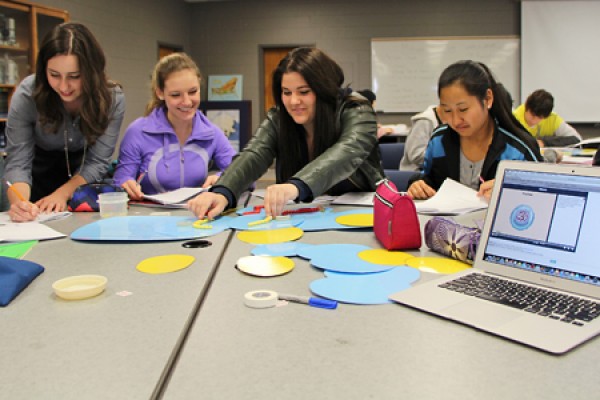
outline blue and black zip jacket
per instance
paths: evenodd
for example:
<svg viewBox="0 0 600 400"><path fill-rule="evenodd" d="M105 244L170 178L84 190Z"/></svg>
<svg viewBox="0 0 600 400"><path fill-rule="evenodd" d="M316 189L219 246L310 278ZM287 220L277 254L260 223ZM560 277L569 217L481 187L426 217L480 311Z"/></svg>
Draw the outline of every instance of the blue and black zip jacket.
<svg viewBox="0 0 600 400"><path fill-rule="evenodd" d="M434 132L425 152L424 167L423 172L412 177L410 183L422 179L436 191L447 177L460 182L460 136L448 125L441 125ZM535 140L529 140L533 137L523 138L508 131L496 124L492 141L482 167L481 176L486 181L495 178L498 163L503 160L516 160L543 161L539 148Z"/></svg>

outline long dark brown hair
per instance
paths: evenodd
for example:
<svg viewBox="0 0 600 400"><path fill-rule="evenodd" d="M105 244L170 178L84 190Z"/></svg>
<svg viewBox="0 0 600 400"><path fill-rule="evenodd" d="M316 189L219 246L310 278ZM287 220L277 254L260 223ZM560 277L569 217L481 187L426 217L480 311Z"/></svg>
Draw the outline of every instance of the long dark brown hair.
<svg viewBox="0 0 600 400"><path fill-rule="evenodd" d="M340 66L321 50L315 48L301 47L291 51L280 62L273 74L272 83L273 97L277 107L280 111L278 149L278 159L282 181L286 181L303 167L301 151L304 141L305 131L303 126L295 123L293 119L287 112L282 100L282 78L285 73L297 72L302 76L316 96L316 106L314 122L313 154L316 157L323 153L339 139L341 132L335 122L336 106L343 92L342 85L344 81L344 75Z"/></svg>
<svg viewBox="0 0 600 400"><path fill-rule="evenodd" d="M76 23L65 23L57 26L45 36L40 47L36 64L36 76L33 96L40 118L40 122L50 133L56 133L63 122L62 101L60 97L51 87L47 78L47 64L50 59L58 55L75 55L78 60L82 83L81 106L79 113L81 130L88 145L92 145L105 131L110 121L110 110L112 102L111 88L118 84L108 80L105 71L106 62L104 52L91 32L84 25Z"/></svg>

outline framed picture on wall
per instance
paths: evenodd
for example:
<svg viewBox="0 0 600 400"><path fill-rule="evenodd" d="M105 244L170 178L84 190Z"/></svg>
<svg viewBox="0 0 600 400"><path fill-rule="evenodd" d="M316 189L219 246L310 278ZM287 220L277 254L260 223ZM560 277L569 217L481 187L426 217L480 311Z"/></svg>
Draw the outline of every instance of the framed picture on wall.
<svg viewBox="0 0 600 400"><path fill-rule="evenodd" d="M243 75L209 75L208 86L208 101L240 101L242 98L242 91Z"/></svg>
<svg viewBox="0 0 600 400"><path fill-rule="evenodd" d="M241 151L245 146L251 136L251 101L247 100L241 101L205 101L200 103L200 109L210 121L219 127L223 131L230 141L234 149Z"/></svg>

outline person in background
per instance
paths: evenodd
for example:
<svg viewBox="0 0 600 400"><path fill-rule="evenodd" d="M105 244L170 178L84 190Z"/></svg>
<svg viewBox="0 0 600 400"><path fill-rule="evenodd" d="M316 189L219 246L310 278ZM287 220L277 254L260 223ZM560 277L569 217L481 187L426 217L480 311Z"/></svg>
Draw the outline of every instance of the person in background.
<svg viewBox="0 0 600 400"><path fill-rule="evenodd" d="M405 171L421 171L423 166L425 150L434 130L443 123L438 112L439 107L432 105L422 112L411 117L412 125L411 129L406 139L403 158L400 163L399 169Z"/></svg>
<svg viewBox="0 0 600 400"><path fill-rule="evenodd" d="M43 39L37 58L35 74L25 78L17 88L11 100L6 130L7 140L7 155L4 178L13 184L13 190L7 191L10 205L9 214L12 221L33 221L40 212L59 212L67 210L67 202L79 185L101 181L105 175L118 138L125 110L125 101L121 86L107 79L105 55L97 40L85 26L77 23L65 23L55 27Z"/></svg>
<svg viewBox="0 0 600 400"><path fill-rule="evenodd" d="M416 199L426 199L434 195L446 178L450 178L474 189L479 190L479 194L489 199L498 163L503 159L538 161L542 160L538 144L533 137L524 130L512 114L504 87L496 82L490 70L482 63L469 60L463 60L448 66L442 73L438 82L439 109L441 119L446 122L435 130L425 152L424 171L413 176L408 191L409 195Z"/></svg>
<svg viewBox="0 0 600 400"><path fill-rule="evenodd" d="M368 89L356 91L369 101L373 110L375 110L376 104L376 94L372 91ZM384 136L388 135L393 133L393 129L389 127L384 127L379 123L377 123L377 138L380 139Z"/></svg>
<svg viewBox="0 0 600 400"><path fill-rule="evenodd" d="M218 180L218 174L209 175L210 162L214 160L214 166L222 171L229 166L236 152L223 132L198 110L202 77L199 69L194 61L185 53L175 53L164 57L156 64L152 76L151 98L146 108L145 116L137 119L128 127L120 146L119 159L114 176L114 184L123 187L132 200L141 200L144 194L155 194L173 190L183 187L208 187Z"/></svg>
<svg viewBox="0 0 600 400"><path fill-rule="evenodd" d="M527 98L524 104L522 104L514 110L514 115L530 134L536 138L540 147L562 147L577 143L582 140L581 135L570 125L565 122L560 116L553 112L554 104L554 98L550 93L542 89L539 89L530 94Z"/></svg>
<svg viewBox="0 0 600 400"><path fill-rule="evenodd" d="M384 176L381 166L376 134L376 116L371 106L363 97L343 87L344 75L338 64L322 51L315 48L301 47L293 50L281 60L272 77L273 97L277 105L270 110L253 137L245 148L208 192L204 192L188 202L189 209L199 218L214 218L228 207L234 207L241 193L253 182L265 173L275 159L276 184L267 187L264 199L265 213L273 217L281 214L285 205L290 201L310 202L316 197L326 193L333 195L356 191L375 191L377 182Z"/></svg>

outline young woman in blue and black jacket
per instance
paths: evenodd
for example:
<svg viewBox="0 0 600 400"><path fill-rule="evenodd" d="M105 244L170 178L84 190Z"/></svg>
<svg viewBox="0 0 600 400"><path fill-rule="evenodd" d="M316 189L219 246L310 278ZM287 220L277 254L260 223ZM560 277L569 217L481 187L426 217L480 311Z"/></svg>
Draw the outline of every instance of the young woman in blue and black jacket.
<svg viewBox="0 0 600 400"><path fill-rule="evenodd" d="M510 97L501 84L497 83L488 67L482 63L464 59L449 66L442 73L438 82L439 107L442 119L447 122L435 130L426 150L423 172L412 177L408 192L414 199L426 199L434 195L446 178L450 178L476 190L484 197L489 198L498 163L502 160L519 160L542 161L539 146L533 137L528 134L512 114L511 105L506 99Z"/></svg>

